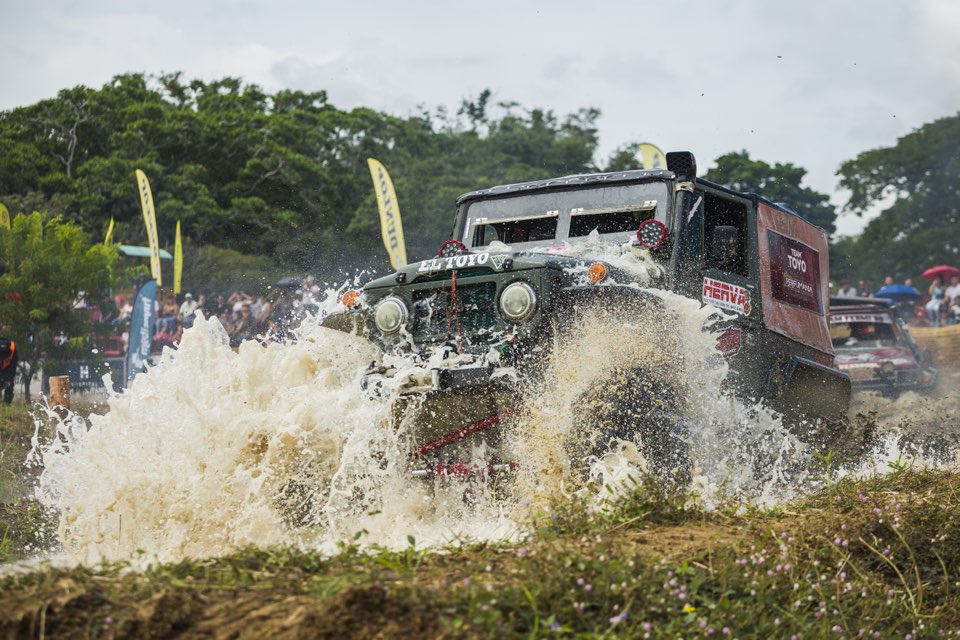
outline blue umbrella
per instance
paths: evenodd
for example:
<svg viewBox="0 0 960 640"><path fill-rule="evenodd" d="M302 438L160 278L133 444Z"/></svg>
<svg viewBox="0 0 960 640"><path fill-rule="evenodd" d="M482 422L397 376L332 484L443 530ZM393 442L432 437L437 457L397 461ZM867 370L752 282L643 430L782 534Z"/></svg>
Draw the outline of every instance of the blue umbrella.
<svg viewBox="0 0 960 640"><path fill-rule="evenodd" d="M892 284L883 287L875 293L875 297L891 299L895 301L909 299L919 299L922 295L917 289L911 286L900 284Z"/></svg>

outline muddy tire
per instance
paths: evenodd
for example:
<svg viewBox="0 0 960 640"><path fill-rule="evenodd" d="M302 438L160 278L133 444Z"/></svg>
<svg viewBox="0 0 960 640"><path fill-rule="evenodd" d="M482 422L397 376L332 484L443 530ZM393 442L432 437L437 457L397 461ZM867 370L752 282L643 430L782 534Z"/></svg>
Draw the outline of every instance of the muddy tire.
<svg viewBox="0 0 960 640"><path fill-rule="evenodd" d="M615 449L619 440L634 442L644 457L651 474L662 482L677 482L682 485L688 484L692 474L692 464L689 453L689 424L681 415L676 393L643 369L616 370L607 379L591 388L576 404L574 412L576 419L575 436L571 443L571 455L575 470L589 467L589 462Z"/></svg>

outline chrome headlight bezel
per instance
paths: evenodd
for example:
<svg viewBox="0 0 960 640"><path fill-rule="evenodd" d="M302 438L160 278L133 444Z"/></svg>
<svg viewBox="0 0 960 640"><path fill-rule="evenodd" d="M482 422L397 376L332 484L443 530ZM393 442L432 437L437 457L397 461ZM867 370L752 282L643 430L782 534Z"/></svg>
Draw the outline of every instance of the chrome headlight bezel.
<svg viewBox="0 0 960 640"><path fill-rule="evenodd" d="M501 313L509 322L514 323L520 322L532 315L536 308L537 302L537 297L535 292L531 286L526 282L518 281L507 285L501 292L498 305ZM508 310L507 303L521 291L525 295L524 307L515 311Z"/></svg>
<svg viewBox="0 0 960 640"><path fill-rule="evenodd" d="M407 307L403 300L395 296L389 296L378 302L374 310L374 323L383 335L391 335L397 333L406 323L409 316ZM388 324L383 314L389 313L393 307L399 312L398 317Z"/></svg>

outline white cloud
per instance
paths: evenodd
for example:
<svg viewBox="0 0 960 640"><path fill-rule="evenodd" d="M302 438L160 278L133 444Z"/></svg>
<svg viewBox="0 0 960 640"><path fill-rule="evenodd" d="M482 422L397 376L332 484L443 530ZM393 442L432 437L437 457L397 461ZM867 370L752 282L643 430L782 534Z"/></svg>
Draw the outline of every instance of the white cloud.
<svg viewBox="0 0 960 640"><path fill-rule="evenodd" d="M457 107L462 99L492 88L495 98L552 110L561 115L589 105L602 109L600 160L625 141L647 140L667 149L692 149L706 169L719 154L742 149L768 162L792 162L808 169L810 186L833 194L838 164L867 149L894 144L897 138L930 120L954 113L960 96L960 3L950 0L920 0L877 7L874 0L806 0L801 3L692 0L682 13L669 3L621 2L587 5L578 0L558 0L541 6L504 0L468 5L429 0L415 3L277 1L273 3L178 0L161 3L62 0L13 6L5 15L8 37L0 57L0 109L31 103L77 84L100 86L117 74L130 71L153 73L183 71L185 78L241 77L270 91L286 88L327 92L332 103L343 108L366 106L406 116L419 105ZM840 220L848 233L864 222Z"/></svg>

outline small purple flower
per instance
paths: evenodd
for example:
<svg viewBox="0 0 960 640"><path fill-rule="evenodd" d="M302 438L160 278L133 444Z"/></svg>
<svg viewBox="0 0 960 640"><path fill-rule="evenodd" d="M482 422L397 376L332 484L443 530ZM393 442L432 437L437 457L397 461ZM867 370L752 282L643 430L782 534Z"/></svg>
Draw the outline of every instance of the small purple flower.
<svg viewBox="0 0 960 640"><path fill-rule="evenodd" d="M463 579L463 583L465 586L469 586L471 583L471 579L470 577L466 577Z"/></svg>
<svg viewBox="0 0 960 640"><path fill-rule="evenodd" d="M836 633L841 633L843 632L843 628L839 625L834 625L836 626L832 627L832 631Z"/></svg>
<svg viewBox="0 0 960 640"><path fill-rule="evenodd" d="M731 631L729 627L723 627L721 633L726 636L726 635L730 635Z"/></svg>
<svg viewBox="0 0 960 640"><path fill-rule="evenodd" d="M107 615L104 619L104 621L103 621L105 625L109 625L113 624L114 621L112 617L112 616Z"/></svg>
<svg viewBox="0 0 960 640"><path fill-rule="evenodd" d="M624 611L619 614L609 619L611 625L616 625L626 621L627 617L627 611Z"/></svg>
<svg viewBox="0 0 960 640"><path fill-rule="evenodd" d="M642 627L643 631L648 632L652 631L652 624L648 622L643 622Z"/></svg>
<svg viewBox="0 0 960 640"><path fill-rule="evenodd" d="M884 556L887 557L891 554L891 550L889 548L885 548L882 553L883 553Z"/></svg>
<svg viewBox="0 0 960 640"><path fill-rule="evenodd" d="M578 586L582 586L585 582L583 578L582 577L577 579L576 583Z"/></svg>
<svg viewBox="0 0 960 640"><path fill-rule="evenodd" d="M592 590L592 585L588 583L583 586L584 591L589 592Z"/></svg>

